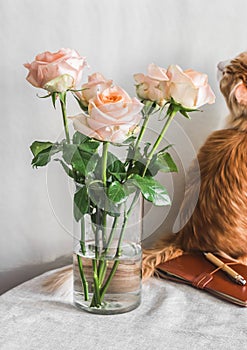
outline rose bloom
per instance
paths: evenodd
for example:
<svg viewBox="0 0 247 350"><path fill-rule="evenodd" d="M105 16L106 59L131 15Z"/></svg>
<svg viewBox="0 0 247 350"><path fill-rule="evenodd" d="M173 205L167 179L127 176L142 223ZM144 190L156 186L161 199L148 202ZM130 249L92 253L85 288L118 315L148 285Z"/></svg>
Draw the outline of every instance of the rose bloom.
<svg viewBox="0 0 247 350"><path fill-rule="evenodd" d="M102 92L97 94L94 98L89 101L88 110L89 116L83 113L77 116L72 117L74 128L78 131L87 136L103 141L109 141L115 143L121 143L135 132L142 117L140 113L144 105L135 98L131 99L127 93L118 86L114 86L105 90Z"/></svg>
<svg viewBox="0 0 247 350"><path fill-rule="evenodd" d="M93 98L99 93L106 89L111 87L112 85L112 80L106 80L102 74L98 73L91 74L93 75L88 76L88 83L83 84L82 87L82 91L77 93L76 94L79 99L84 106L87 107L89 103L89 100Z"/></svg>
<svg viewBox="0 0 247 350"><path fill-rule="evenodd" d="M58 52L52 53L48 51L37 55L32 63L28 63L23 65L30 71L26 79L34 86L39 88L43 88L51 92L62 92L72 88L76 86L80 81L82 77L82 72L84 68L87 64L84 57L81 57L75 50L62 48Z"/></svg>
<svg viewBox="0 0 247 350"><path fill-rule="evenodd" d="M208 78L206 74L200 73L190 69L184 71L177 65L171 65L167 71L167 75L169 78L169 82L166 83L166 99L168 100L172 97L175 101L179 103L185 107L192 108L197 108L207 103L211 104L215 102L215 96L208 83Z"/></svg>
<svg viewBox="0 0 247 350"><path fill-rule="evenodd" d="M165 83L169 80L166 73L166 70L152 63L148 67L148 74L146 75L140 73L133 76L137 84L136 89L138 97L143 100L150 100L156 102L160 105L164 105L166 95L165 90L166 86Z"/></svg>

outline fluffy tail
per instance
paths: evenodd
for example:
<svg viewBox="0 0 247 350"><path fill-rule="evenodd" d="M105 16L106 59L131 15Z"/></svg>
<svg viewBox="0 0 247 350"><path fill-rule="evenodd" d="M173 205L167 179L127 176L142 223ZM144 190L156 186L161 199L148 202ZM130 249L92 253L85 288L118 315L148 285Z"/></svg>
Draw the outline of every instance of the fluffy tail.
<svg viewBox="0 0 247 350"><path fill-rule="evenodd" d="M143 279L147 279L155 274L155 269L159 264L168 260L170 260L179 256L183 254L183 251L178 241L178 237L175 235L173 235L163 239L159 242L157 247L153 249L144 249L143 252L143 258L142 269Z"/></svg>
<svg viewBox="0 0 247 350"><path fill-rule="evenodd" d="M72 282L73 274L73 269L72 265L69 265L64 268L60 269L52 274L46 278L42 286L44 291L48 293L50 293L57 296L63 296L71 293L73 281Z"/></svg>

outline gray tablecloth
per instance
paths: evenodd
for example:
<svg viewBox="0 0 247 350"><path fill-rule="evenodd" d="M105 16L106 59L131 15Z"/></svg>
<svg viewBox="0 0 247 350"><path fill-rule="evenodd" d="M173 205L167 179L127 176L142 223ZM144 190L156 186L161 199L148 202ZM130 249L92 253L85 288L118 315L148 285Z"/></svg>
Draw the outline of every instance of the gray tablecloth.
<svg viewBox="0 0 247 350"><path fill-rule="evenodd" d="M196 350L201 349L222 349L226 350L247 348L247 309L236 306L220 300L204 292L185 285L163 280L152 279L143 284L143 298L141 306L135 310L124 314L112 316L93 315L76 309L72 304L72 286L69 287L68 294L62 297L46 294L41 291L41 285L45 277L55 272L50 271L15 288L2 295L0 299L0 350L7 350L42 350L61 349L100 350L123 349L127 350L180 349Z"/></svg>

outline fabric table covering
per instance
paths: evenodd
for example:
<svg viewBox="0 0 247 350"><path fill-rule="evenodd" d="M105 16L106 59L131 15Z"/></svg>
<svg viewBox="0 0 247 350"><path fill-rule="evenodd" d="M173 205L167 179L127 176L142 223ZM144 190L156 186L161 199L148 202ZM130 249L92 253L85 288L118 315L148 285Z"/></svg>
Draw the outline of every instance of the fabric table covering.
<svg viewBox="0 0 247 350"><path fill-rule="evenodd" d="M153 278L143 283L142 302L138 308L130 312L117 315L97 315L82 311L73 306L72 297L72 285L69 285L68 292L65 296L52 295L42 291L42 284L48 275L52 274L58 270L53 270L24 283L2 295L0 299L0 350L52 350L67 349L104 350L123 349L127 350L180 349L218 349L227 350L247 348L247 309L218 299L203 291L195 289L189 286L169 281L160 280Z"/></svg>

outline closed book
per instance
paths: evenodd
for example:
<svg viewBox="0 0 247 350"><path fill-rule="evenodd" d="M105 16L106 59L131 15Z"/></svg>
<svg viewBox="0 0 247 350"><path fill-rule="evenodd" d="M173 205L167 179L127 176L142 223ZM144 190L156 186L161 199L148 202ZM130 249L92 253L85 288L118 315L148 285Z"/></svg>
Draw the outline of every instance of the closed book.
<svg viewBox="0 0 247 350"><path fill-rule="evenodd" d="M243 286L238 284L219 267L217 267L212 263L201 253L188 253L158 265L156 271L160 277L182 283L188 284L196 288L202 289L220 298L241 306L247 306L247 285ZM222 257L219 258L224 264L229 266L246 280L247 280L247 266Z"/></svg>

